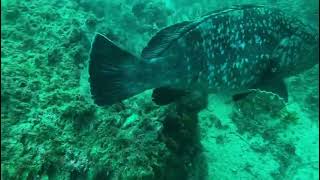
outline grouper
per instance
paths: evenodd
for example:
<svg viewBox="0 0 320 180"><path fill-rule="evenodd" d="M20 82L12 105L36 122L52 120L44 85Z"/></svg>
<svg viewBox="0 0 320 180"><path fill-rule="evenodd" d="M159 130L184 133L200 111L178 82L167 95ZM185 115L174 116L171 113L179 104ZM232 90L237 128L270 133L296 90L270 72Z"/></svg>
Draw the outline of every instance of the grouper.
<svg viewBox="0 0 320 180"><path fill-rule="evenodd" d="M235 101L250 93L251 89L267 91L278 95L287 101L288 93L284 79L302 72L319 63L319 38L318 31L294 17L288 15L276 8L259 5L237 5L229 8L213 11L193 20L180 22L167 27L161 30L154 35L143 50L140 57L136 57L119 45L100 33L96 33L93 39L90 51L89 66L89 80L92 97L97 105L113 105L148 89L153 89L152 99L158 106L168 104L196 89L201 89L209 93L230 95Z"/></svg>

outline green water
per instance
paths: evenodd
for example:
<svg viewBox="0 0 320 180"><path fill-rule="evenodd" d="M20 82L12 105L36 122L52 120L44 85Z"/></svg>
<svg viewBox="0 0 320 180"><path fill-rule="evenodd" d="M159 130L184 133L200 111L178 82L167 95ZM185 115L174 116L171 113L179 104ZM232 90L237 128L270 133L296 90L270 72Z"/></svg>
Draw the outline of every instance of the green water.
<svg viewBox="0 0 320 180"><path fill-rule="evenodd" d="M201 106L204 100L198 97L190 98L182 103L175 103L165 106L156 106L151 99L151 89L110 107L102 107L95 105L91 97L88 79L88 59L91 41L96 32L101 32L135 55L139 54L153 35L162 28L186 20L191 20L210 11L243 3L260 3L277 7L287 14L295 17L315 29L319 29L319 17L318 0L270 0L256 1L168 0L58 0L1 0L1 179L122 179L126 180L137 179L155 180L160 179L185 179L232 180L236 179L255 180L281 179L310 180L319 179L319 148L319 94L318 65L304 72L286 79L290 99L286 104L273 95L260 92L237 103L233 103L212 93L208 97L208 104L205 108ZM202 109L193 109L200 105Z"/></svg>

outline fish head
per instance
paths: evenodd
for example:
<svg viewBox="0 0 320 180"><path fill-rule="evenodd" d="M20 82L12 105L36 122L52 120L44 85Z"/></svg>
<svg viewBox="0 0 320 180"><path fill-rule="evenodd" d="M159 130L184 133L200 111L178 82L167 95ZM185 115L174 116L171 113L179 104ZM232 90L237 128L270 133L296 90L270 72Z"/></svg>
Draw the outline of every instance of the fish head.
<svg viewBox="0 0 320 180"><path fill-rule="evenodd" d="M309 69L313 67L314 65L319 64L319 42L318 40L313 42L307 42L302 39L300 43L300 46L297 51L296 54L292 60L293 61L292 65L293 64L292 70L296 72L293 73L300 73Z"/></svg>
<svg viewBox="0 0 320 180"><path fill-rule="evenodd" d="M319 58L319 34L318 29L314 24L307 23L303 20L293 16L291 16L275 8L276 9L271 8L269 13L270 17L273 17L273 23L271 23L273 31L270 36L274 41L272 53L272 60L276 65L277 72L280 72L281 76L285 76L286 77L298 74L307 70L311 68L315 65L319 63L318 56Z"/></svg>
<svg viewBox="0 0 320 180"><path fill-rule="evenodd" d="M291 36L282 38L279 43L279 44L275 49L273 53L273 59L276 59L278 63L277 67L277 71L284 76L290 76L298 74L307 70L311 68L315 65L319 63L319 40L316 35L311 41L310 36L307 38L304 36L293 35Z"/></svg>

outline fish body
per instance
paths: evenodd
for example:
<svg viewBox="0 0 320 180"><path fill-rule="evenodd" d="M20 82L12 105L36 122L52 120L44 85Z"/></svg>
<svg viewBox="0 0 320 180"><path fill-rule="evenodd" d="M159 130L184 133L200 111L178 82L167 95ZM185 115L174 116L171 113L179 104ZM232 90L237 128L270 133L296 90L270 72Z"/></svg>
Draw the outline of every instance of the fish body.
<svg viewBox="0 0 320 180"><path fill-rule="evenodd" d="M192 21L187 21L172 25L159 31L149 42L143 50L140 58L136 58L123 50L118 49L120 55L114 54L117 50L110 51L111 48L116 49L117 45L111 46L112 42L102 35L98 34L93 42L90 55L90 65L89 69L92 93L96 102L102 105L109 105L122 100L150 88L170 87L171 89L188 90L200 87L211 93L226 93L237 94L253 88L260 88L277 93L281 96L287 96L283 78L299 73L318 63L318 56L319 52L317 31L297 20L276 9L262 6L244 5L211 12ZM103 83L103 79L108 79L104 86L96 87L96 83ZM110 81L113 77L118 78L116 83ZM112 91L120 91L112 95Z"/></svg>

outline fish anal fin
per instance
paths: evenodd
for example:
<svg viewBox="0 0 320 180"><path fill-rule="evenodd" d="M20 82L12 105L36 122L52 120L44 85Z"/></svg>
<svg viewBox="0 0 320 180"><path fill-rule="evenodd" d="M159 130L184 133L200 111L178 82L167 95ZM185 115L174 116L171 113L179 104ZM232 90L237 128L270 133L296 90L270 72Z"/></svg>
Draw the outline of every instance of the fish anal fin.
<svg viewBox="0 0 320 180"><path fill-rule="evenodd" d="M173 88L171 87L166 86L162 87L156 88L153 90L152 97L152 101L156 103L158 105L166 105L171 103L177 100L186 95L187 95L188 92L186 90Z"/></svg>
<svg viewBox="0 0 320 180"><path fill-rule="evenodd" d="M247 92L243 92L235 94L232 96L232 100L236 102L237 101L241 100L245 98L251 93L253 92L251 91L245 91Z"/></svg>

